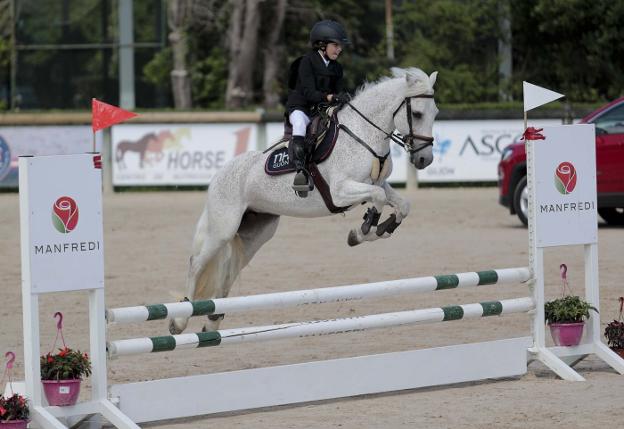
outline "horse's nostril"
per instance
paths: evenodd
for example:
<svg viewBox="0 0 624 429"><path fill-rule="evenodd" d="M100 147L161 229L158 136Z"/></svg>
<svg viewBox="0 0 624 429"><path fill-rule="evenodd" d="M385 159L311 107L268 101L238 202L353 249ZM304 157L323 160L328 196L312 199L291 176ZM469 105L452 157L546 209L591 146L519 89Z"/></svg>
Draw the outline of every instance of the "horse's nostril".
<svg viewBox="0 0 624 429"><path fill-rule="evenodd" d="M419 159L421 165L424 164L425 159L424 157L420 157L420 161Z"/></svg>

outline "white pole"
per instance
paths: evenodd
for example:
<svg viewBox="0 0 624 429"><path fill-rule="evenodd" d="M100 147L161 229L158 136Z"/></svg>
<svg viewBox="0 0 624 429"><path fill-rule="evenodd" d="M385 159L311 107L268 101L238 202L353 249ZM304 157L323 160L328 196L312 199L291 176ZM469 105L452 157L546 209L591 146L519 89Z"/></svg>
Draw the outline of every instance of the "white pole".
<svg viewBox="0 0 624 429"><path fill-rule="evenodd" d="M174 317L190 317L194 312L195 307L202 306L211 309L210 313L203 312L202 314L215 314L230 313L290 307L300 305L315 304L344 301L349 301L411 293L431 292L438 289L472 287L482 284L506 284L526 282L530 277L529 269L525 267L520 267L485 271L480 273L490 274L495 271L497 280L493 282L483 281L478 272L459 273L450 276L426 277L314 289L238 297L222 298L198 302L194 306L192 302L171 303L152 306L141 306L107 309L107 322L122 323L130 323ZM159 312L156 317L149 313Z"/></svg>
<svg viewBox="0 0 624 429"><path fill-rule="evenodd" d="M111 358L127 355L201 347L273 340L288 338L338 334L397 326L433 323L451 320L470 319L502 314L523 313L534 309L533 298L524 297L485 303L477 303L437 308L423 309L339 319L300 322L256 327L237 328L196 334L185 334L161 337L140 338L112 341L108 343L108 353Z"/></svg>

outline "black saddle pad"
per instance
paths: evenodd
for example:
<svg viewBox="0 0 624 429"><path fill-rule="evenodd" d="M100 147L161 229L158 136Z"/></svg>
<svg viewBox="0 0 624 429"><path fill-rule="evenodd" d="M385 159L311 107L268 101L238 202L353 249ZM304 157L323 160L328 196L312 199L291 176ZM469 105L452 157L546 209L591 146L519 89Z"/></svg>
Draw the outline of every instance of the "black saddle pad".
<svg viewBox="0 0 624 429"><path fill-rule="evenodd" d="M289 173L295 171L294 161L291 160L289 154L289 148L285 147L281 147L270 152L267 157L265 164L265 172L269 175L279 175ZM316 147L312 157L312 161L317 164L321 163L329 157L335 145L338 134L338 123L336 117L332 117L330 121L329 127L322 141Z"/></svg>

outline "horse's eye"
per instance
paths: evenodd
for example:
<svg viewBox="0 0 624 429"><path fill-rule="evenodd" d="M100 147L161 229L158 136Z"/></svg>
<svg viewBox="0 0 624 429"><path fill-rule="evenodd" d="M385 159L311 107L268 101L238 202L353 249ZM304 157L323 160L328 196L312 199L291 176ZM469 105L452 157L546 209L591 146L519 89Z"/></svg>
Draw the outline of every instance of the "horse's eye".
<svg viewBox="0 0 624 429"><path fill-rule="evenodd" d="M416 119L421 119L422 117L422 113L420 112L412 112L412 116Z"/></svg>

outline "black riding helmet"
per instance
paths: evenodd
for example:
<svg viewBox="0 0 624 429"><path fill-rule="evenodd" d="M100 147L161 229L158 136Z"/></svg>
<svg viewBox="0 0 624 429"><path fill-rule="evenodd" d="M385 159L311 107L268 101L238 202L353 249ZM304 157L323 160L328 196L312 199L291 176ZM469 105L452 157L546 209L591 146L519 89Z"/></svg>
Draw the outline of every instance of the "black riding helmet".
<svg viewBox="0 0 624 429"><path fill-rule="evenodd" d="M347 34L342 25L336 21L328 20L324 20L316 23L311 30L310 35L310 42L314 48L320 44L330 42L346 45L350 44Z"/></svg>

